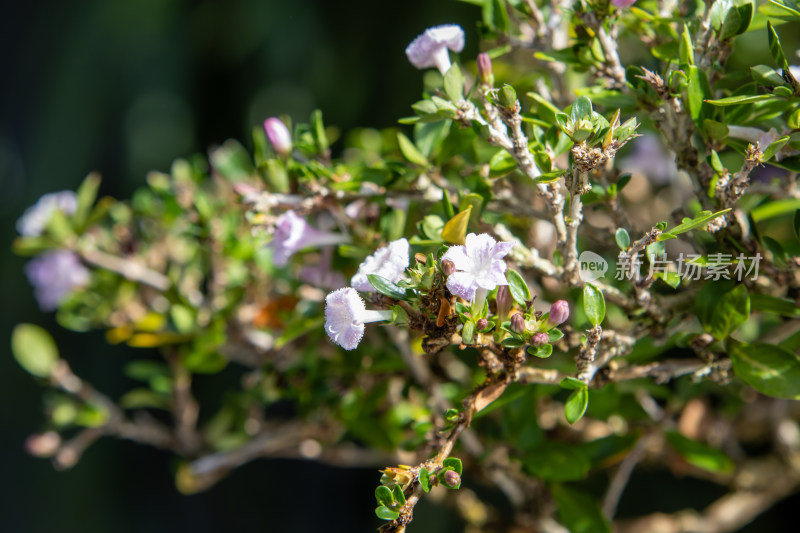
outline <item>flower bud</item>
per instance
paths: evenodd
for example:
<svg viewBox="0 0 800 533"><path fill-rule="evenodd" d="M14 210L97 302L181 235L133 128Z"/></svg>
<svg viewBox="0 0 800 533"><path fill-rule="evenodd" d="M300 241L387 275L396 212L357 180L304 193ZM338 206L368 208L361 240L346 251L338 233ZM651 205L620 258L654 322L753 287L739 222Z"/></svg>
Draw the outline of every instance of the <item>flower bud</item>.
<svg viewBox="0 0 800 533"><path fill-rule="evenodd" d="M517 313L512 316L510 322L510 330L516 333L521 334L525 331L525 319L521 314Z"/></svg>
<svg viewBox="0 0 800 533"><path fill-rule="evenodd" d="M487 53L480 53L477 57L477 67L478 77L482 85L489 86L493 85L492 65L490 57Z"/></svg>
<svg viewBox="0 0 800 533"><path fill-rule="evenodd" d="M501 321L507 317L512 305L512 298L507 285L500 285L497 290L496 296L497 314Z"/></svg>
<svg viewBox="0 0 800 533"><path fill-rule="evenodd" d="M264 122L264 126L267 138L275 151L279 156L285 156L289 154L292 148L291 134L285 124L279 118L271 117Z"/></svg>
<svg viewBox="0 0 800 533"><path fill-rule="evenodd" d="M499 92L499 102L502 106L507 108L512 109L516 107L518 103L517 96L515 89L511 85L505 84Z"/></svg>
<svg viewBox="0 0 800 533"><path fill-rule="evenodd" d="M549 342L549 337L547 333L541 332L532 336L531 339L530 344L535 347L539 347L543 346Z"/></svg>
<svg viewBox="0 0 800 533"><path fill-rule="evenodd" d="M441 261L441 269L445 276L449 276L457 270L453 261L449 259L445 259Z"/></svg>
<svg viewBox="0 0 800 533"><path fill-rule="evenodd" d="M559 300L552 304L549 314L548 323L552 326L556 326L566 321L569 316L569 304L564 300Z"/></svg>
<svg viewBox="0 0 800 533"><path fill-rule="evenodd" d="M57 451L61 444L61 438L59 434L53 431L48 431L41 434L35 434L30 436L25 442L25 448L28 453L34 456L44 458L52 457Z"/></svg>
<svg viewBox="0 0 800 533"><path fill-rule="evenodd" d="M618 9L624 9L629 7L633 5L636 1L637 0L611 0L611 3Z"/></svg>
<svg viewBox="0 0 800 533"><path fill-rule="evenodd" d="M460 486L461 480L460 475L456 471L452 470L447 470L444 474L443 478L444 482L447 486L452 488L456 488Z"/></svg>
<svg viewBox="0 0 800 533"><path fill-rule="evenodd" d="M476 323L476 328L478 331L482 331L486 329L488 326L488 320L485 318L480 318Z"/></svg>
<svg viewBox="0 0 800 533"><path fill-rule="evenodd" d="M425 254L421 253L416 253L414 257L416 262L421 264L424 265L427 263L427 257Z"/></svg>

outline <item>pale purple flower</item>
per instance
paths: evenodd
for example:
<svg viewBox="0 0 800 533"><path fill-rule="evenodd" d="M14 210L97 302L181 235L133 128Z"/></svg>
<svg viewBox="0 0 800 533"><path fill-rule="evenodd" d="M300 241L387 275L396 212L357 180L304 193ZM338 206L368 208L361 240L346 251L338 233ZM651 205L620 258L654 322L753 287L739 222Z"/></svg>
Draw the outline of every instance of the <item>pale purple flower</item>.
<svg viewBox="0 0 800 533"><path fill-rule="evenodd" d="M33 287L35 296L42 311L54 311L62 301L75 289L88 284L90 277L90 272L81 262L77 254L67 250L57 250L45 253L33 259L25 265L25 273Z"/></svg>
<svg viewBox="0 0 800 533"><path fill-rule="evenodd" d="M298 275L300 280L311 285L325 289L332 290L345 287L346 283L345 277L342 273L332 269L332 265L333 247L323 248L319 262L313 266L306 266L301 269Z"/></svg>
<svg viewBox="0 0 800 533"><path fill-rule="evenodd" d="M349 241L349 237L339 234L325 232L315 229L290 209L276 220L274 237L270 244L273 251L273 263L277 266L281 267L286 265L293 254L305 248L319 246L334 245Z"/></svg>
<svg viewBox="0 0 800 533"><path fill-rule="evenodd" d="M629 7L633 5L636 1L637 0L611 0L611 2L616 8L620 9L624 9Z"/></svg>
<svg viewBox="0 0 800 533"><path fill-rule="evenodd" d="M657 184L665 184L671 182L677 175L678 171L674 154L666 150L658 136L651 133L645 133L633 143L633 148L628 156L620 160L619 167L622 172L643 174Z"/></svg>
<svg viewBox="0 0 800 533"><path fill-rule="evenodd" d="M449 260L453 262L457 271L449 276L446 284L450 292L466 300L471 301L475 298L477 289L492 290L499 285L508 285L505 275L507 267L502 259L513 247L513 242L496 242L490 235L469 233L466 237L465 245L452 246L442 257L443 260Z"/></svg>
<svg viewBox="0 0 800 533"><path fill-rule="evenodd" d="M59 210L68 215L72 215L77 210L77 195L72 191L61 191L43 195L34 205L26 209L22 216L17 220L16 227L18 231L21 235L30 237L42 235L54 211Z"/></svg>
<svg viewBox="0 0 800 533"><path fill-rule="evenodd" d="M457 53L463 50L465 37L463 29L459 26L454 24L447 24L429 28L415 39L405 50L407 57L414 67L422 69L436 66L443 76L451 66L448 49Z"/></svg>
<svg viewBox="0 0 800 533"><path fill-rule="evenodd" d="M361 263L357 272L351 279L351 284L356 290L364 292L376 292L366 276L370 274L375 274L396 283L400 279L409 265L409 242L404 238L390 242L387 246L380 248L373 254L369 256Z"/></svg>
<svg viewBox="0 0 800 533"><path fill-rule="evenodd" d="M283 122L279 118L272 117L265 120L264 127L266 135L269 141L276 153L282 156L286 156L290 153L292 146L291 133Z"/></svg>
<svg viewBox="0 0 800 533"><path fill-rule="evenodd" d="M346 287L329 293L326 298L325 317L325 331L334 343L348 350L356 349L362 338L365 330L365 323L387 320L391 320L393 314L391 310L367 310L364 302L355 289Z"/></svg>

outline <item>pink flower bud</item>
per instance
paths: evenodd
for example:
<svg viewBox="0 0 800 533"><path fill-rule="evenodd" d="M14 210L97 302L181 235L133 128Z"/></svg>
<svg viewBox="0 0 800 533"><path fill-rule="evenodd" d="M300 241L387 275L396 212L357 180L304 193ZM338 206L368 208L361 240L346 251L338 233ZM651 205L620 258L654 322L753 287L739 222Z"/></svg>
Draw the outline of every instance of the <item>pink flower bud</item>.
<svg viewBox="0 0 800 533"><path fill-rule="evenodd" d="M611 3L618 9L624 9L629 7L633 5L636 1L637 0L611 0Z"/></svg>
<svg viewBox="0 0 800 533"><path fill-rule="evenodd" d="M520 334L525 331L525 320L522 315L517 313L512 316L510 322L510 329L514 332Z"/></svg>
<svg viewBox="0 0 800 533"><path fill-rule="evenodd" d="M28 437L25 442L25 448L28 453L37 457L48 458L53 456L57 451L61 444L61 438L59 434L53 431L48 431L41 434L35 434Z"/></svg>
<svg viewBox="0 0 800 533"><path fill-rule="evenodd" d="M537 347L543 346L549 342L549 336L545 333L541 332L532 336L530 343L532 346Z"/></svg>
<svg viewBox="0 0 800 533"><path fill-rule="evenodd" d="M568 319L570 310L569 309L569 304L564 300L559 300L552 304L549 314L548 323L552 326L556 326L564 322Z"/></svg>
<svg viewBox="0 0 800 533"><path fill-rule="evenodd" d="M486 329L488 326L488 320L485 318L480 318L476 323L476 328L478 331L482 331Z"/></svg>
<svg viewBox="0 0 800 533"><path fill-rule="evenodd" d="M267 138L277 154L281 156L285 156L289 154L292 148L291 134L285 124L279 118L271 117L264 122L264 126Z"/></svg>
<svg viewBox="0 0 800 533"><path fill-rule="evenodd" d="M478 77L482 85L492 86L493 82L492 65L490 57L487 53L480 53L477 57L477 69Z"/></svg>
<svg viewBox="0 0 800 533"><path fill-rule="evenodd" d="M453 274L456 270L455 264L452 260L448 259L443 259L441 262L441 269L445 276L449 276Z"/></svg>
<svg viewBox="0 0 800 533"><path fill-rule="evenodd" d="M512 303L512 298L507 285L502 285L498 287L496 295L497 314L502 321L506 317L511 309Z"/></svg>
<svg viewBox="0 0 800 533"><path fill-rule="evenodd" d="M447 486L452 488L456 488L460 486L461 480L460 475L456 471L452 470L447 470L444 474L443 479L444 477L444 482Z"/></svg>

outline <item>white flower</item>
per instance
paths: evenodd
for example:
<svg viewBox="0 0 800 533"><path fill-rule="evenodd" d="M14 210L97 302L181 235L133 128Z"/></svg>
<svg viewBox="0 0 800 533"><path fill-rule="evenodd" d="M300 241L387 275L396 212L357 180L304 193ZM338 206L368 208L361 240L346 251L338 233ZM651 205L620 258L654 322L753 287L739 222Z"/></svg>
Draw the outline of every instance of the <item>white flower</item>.
<svg viewBox="0 0 800 533"><path fill-rule="evenodd" d="M375 253L366 258L359 267L358 272L351 278L351 284L356 290L364 292L376 292L366 276L370 274L375 274L394 282L399 281L409 264L409 242L404 238L390 242L387 246L378 249Z"/></svg>
<svg viewBox="0 0 800 533"><path fill-rule="evenodd" d="M463 50L465 37L463 29L459 26L454 24L447 24L429 28L415 39L405 50L407 57L415 68L423 69L436 66L443 76L451 66L448 49L457 53Z"/></svg>
<svg viewBox="0 0 800 533"><path fill-rule="evenodd" d="M392 319L392 310L366 310L364 302L354 288L346 287L329 293L326 298L325 319L325 331L334 343L348 350L356 349L362 338L365 330L365 323Z"/></svg>
<svg viewBox="0 0 800 533"><path fill-rule="evenodd" d="M72 191L62 191L43 195L36 204L28 208L18 220L16 226L19 233L24 236L38 236L43 233L54 211L59 210L68 215L72 215L77 210L77 195Z"/></svg>
<svg viewBox="0 0 800 533"><path fill-rule="evenodd" d="M505 275L507 267L502 259L513 247L513 242L496 242L490 235L469 233L466 237L465 245L453 246L442 256L442 260L451 260L455 266L456 271L448 277L446 286L450 292L468 301L475 299L476 293L480 288L482 292L493 290L497 285L508 285Z"/></svg>

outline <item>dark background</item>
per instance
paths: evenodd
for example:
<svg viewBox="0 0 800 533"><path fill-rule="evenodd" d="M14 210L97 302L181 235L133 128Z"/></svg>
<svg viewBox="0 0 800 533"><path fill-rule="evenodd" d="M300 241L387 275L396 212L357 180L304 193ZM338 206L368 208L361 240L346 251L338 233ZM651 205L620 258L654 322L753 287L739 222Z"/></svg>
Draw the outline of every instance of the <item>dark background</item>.
<svg viewBox="0 0 800 533"><path fill-rule="evenodd" d="M102 193L126 199L152 169L167 171L175 158L203 151L233 137L249 144L250 130L270 115L285 114L304 122L313 108L322 108L326 123L340 128L393 126L419 96L422 85L421 73L407 64L403 48L426 27L447 22L461 23L468 35L464 59L472 59L477 50L475 24L479 9L455 0L354 1L296 0L40 0L31 2L3 2L0 18L0 233L2 301L0 308L0 338L8 339L14 323L35 322L52 331L64 355L80 373L113 397L126 390L120 367L131 354L106 345L101 334L75 334L59 329L52 316L39 313L21 269L24 261L8 252L15 234L14 223L25 208L46 192L75 188L89 171L98 170L104 177ZM42 389L12 361L6 340L0 353L0 532L154 533L171 531L218 532L347 532L375 530L373 491L379 479L375 469L340 469L298 461L258 461L241 469L207 493L182 497L173 486L174 463L169 454L111 439L98 441L72 470L57 473L48 462L24 454L23 439L42 428ZM619 511L628 515L706 503L718 495L716 489L698 482L676 493L666 474L645 472L635 475L628 495L651 494L654 486L663 488L644 508L636 498L624 498ZM421 503L413 531L458 531L462 529L449 512ZM747 531L781 530L780 508Z"/></svg>
<svg viewBox="0 0 800 533"><path fill-rule="evenodd" d="M74 469L57 473L48 461L30 457L22 451L25 438L42 427L42 389L13 361L8 348L11 328L18 322L32 322L48 328L75 370L114 397L125 391L121 367L131 354L106 345L101 334L74 334L58 327L53 317L39 312L22 271L24 260L10 254L15 222L25 208L46 192L75 188L91 170L103 174L102 194L126 199L152 169L168 171L173 159L206 150L233 137L250 145L250 129L271 115L288 114L296 121L306 121L313 108L322 109L326 123L346 131L357 126L385 128L411 113L409 105L419 99L423 77L405 60L404 47L426 27L448 22L460 23L468 33L467 51L475 54L477 8L454 0L353 1L299 0L41 0L30 2L3 2L0 18L0 233L2 300L0 311L0 405L0 532L154 533L172 531L217 532L375 531L374 490L380 476L375 469L345 470L299 461L259 461L237 471L210 492L186 497L174 489L174 463L169 454L109 438L93 445ZM423 506L419 520L440 532L447 513L426 513Z"/></svg>

